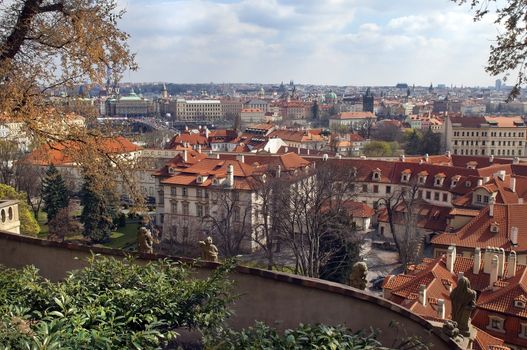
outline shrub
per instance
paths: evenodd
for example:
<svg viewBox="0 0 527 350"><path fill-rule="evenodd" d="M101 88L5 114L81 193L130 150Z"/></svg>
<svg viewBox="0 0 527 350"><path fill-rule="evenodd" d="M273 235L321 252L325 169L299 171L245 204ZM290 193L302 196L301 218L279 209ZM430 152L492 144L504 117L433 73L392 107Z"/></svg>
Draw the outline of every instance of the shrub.
<svg viewBox="0 0 527 350"><path fill-rule="evenodd" d="M191 272L188 266L164 260L143 265L136 264L130 259L124 260L94 257L87 268L73 272L63 281L55 283L39 277L34 267L27 267L21 270L9 269L0 269L0 344L10 349L40 349L42 343L47 342L46 349L120 349L161 348L177 337L176 329L180 327L215 332L220 331L225 319L229 314L227 306L231 300L226 293L230 285L225 276L233 265L229 263L213 272L209 278L200 280L191 277Z"/></svg>

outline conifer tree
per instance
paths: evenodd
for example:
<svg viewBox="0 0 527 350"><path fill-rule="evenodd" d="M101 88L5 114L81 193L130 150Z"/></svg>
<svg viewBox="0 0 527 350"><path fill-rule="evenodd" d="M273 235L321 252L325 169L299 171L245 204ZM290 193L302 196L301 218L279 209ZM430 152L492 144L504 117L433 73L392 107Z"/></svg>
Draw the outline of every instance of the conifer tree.
<svg viewBox="0 0 527 350"><path fill-rule="evenodd" d="M87 175L81 193L81 203L83 207L80 220L84 225L84 236L88 238L95 243L99 243L108 240L112 230L114 217L117 215L117 207L116 198L114 192L108 189L105 183L98 181L96 177Z"/></svg>
<svg viewBox="0 0 527 350"><path fill-rule="evenodd" d="M69 192L61 175L54 165L50 165L47 170L42 185L42 194L44 202L44 210L47 214L48 218L48 222L54 218L60 210L67 207L69 203Z"/></svg>

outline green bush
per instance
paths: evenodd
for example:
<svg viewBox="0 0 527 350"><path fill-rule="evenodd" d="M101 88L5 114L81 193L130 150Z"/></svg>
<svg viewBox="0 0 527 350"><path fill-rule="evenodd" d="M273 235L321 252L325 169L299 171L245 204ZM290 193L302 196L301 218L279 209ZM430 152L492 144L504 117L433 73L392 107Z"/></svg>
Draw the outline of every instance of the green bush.
<svg viewBox="0 0 527 350"><path fill-rule="evenodd" d="M324 325L301 325L296 329L291 329L287 330L282 334L262 323L257 323L255 327L239 332L229 330L225 332L220 341L216 338L206 340L207 349L220 350L235 350L239 349L262 350L280 349L303 350L314 349L341 350L352 349L356 350L369 349L384 349L381 344L375 338L375 334L365 335L360 332L354 333L343 327L335 327Z"/></svg>
<svg viewBox="0 0 527 350"><path fill-rule="evenodd" d="M6 349L161 349L177 337L176 329L181 327L216 333L220 332L225 319L229 314L227 307L231 300L227 293L230 285L226 277L233 264L227 264L213 272L209 278L201 280L192 278L189 267L165 260L142 265L134 263L131 259L92 258L88 267L70 274L64 281L55 283L39 277L34 267L27 267L21 270L0 268L0 343Z"/></svg>

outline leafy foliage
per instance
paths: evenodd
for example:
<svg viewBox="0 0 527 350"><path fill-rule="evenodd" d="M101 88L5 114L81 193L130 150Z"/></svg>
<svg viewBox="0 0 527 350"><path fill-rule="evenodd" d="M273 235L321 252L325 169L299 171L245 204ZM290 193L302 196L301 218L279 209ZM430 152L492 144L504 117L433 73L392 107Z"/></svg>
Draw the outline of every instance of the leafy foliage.
<svg viewBox="0 0 527 350"><path fill-rule="evenodd" d="M227 294L230 283L225 277L234 264L229 262L212 273L209 278L201 280L192 278L190 269L186 266L165 260L142 265L135 263L131 259L123 260L93 257L88 268L71 273L63 282L54 283L39 277L34 267L27 267L22 270L0 269L0 344L10 349L160 349L177 337L177 328L182 327L201 330L209 334L222 332L222 324L229 313L227 306L231 299Z"/></svg>
<svg viewBox="0 0 527 350"><path fill-rule="evenodd" d="M496 12L496 18L494 23L503 29L497 32L496 40L490 46L490 53L485 70L493 76L504 75L504 81L512 73L517 75L515 82L507 100L510 101L519 96L521 86L527 78L526 66L527 48L527 20L525 2L517 0L496 1L484 0L451 0L461 5L466 3L470 4L471 8L475 13L474 20L479 21L492 12ZM491 3L495 5L495 9L488 9Z"/></svg>
<svg viewBox="0 0 527 350"><path fill-rule="evenodd" d="M63 178L55 166L50 165L47 170L42 185L42 194L44 202L44 211L47 213L48 221L52 221L59 212L62 209L67 207L69 203L69 193Z"/></svg>
<svg viewBox="0 0 527 350"><path fill-rule="evenodd" d="M26 194L22 192L18 192L12 187L4 184L0 184L0 199L5 199L18 200L19 216L21 226L20 230L22 234L30 235L34 235L39 234L40 228L35 218L30 210L28 205L26 201Z"/></svg>
<svg viewBox="0 0 527 350"><path fill-rule="evenodd" d="M262 323L257 323L255 327L239 332L230 330L222 337L221 341L217 343L218 339L208 339L208 348L216 350L223 350L246 349L256 350L279 349L303 350L312 349L344 350L349 349L359 350L364 349L388 349L382 347L381 343L375 339L375 334L365 335L359 332L354 333L343 327L335 327L324 325L301 325L296 329L288 329L282 334Z"/></svg>
<svg viewBox="0 0 527 350"><path fill-rule="evenodd" d="M415 129L406 135L405 153L411 155L422 155L427 154L431 155L435 154L439 154L441 150L441 137L439 133L435 133L429 129L424 133L420 132Z"/></svg>
<svg viewBox="0 0 527 350"><path fill-rule="evenodd" d="M365 156L379 157L383 156L386 157L391 156L395 156L399 155L397 142L374 141L370 141L364 145L363 152Z"/></svg>

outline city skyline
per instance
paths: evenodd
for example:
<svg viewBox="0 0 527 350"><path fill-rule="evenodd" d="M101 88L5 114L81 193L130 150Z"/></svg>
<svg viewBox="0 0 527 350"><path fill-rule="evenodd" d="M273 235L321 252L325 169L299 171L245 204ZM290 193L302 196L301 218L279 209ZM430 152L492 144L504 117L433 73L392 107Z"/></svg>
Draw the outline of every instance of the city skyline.
<svg viewBox="0 0 527 350"><path fill-rule="evenodd" d="M398 82L426 86L431 83L461 86L491 86L498 77L490 77L484 70L490 44L497 30L490 16L482 22L474 23L468 6L458 6L453 2L444 0L424 1L406 0L395 3L386 1L340 0L322 2L308 1L168 1L120 0L118 4L127 11L119 26L131 35L130 43L141 69L135 72L127 72L123 77L123 82L162 81L177 83L272 83L291 79L300 84L355 86L391 86Z"/></svg>

